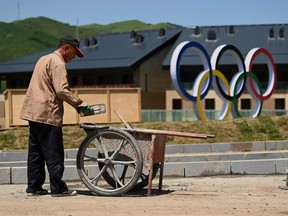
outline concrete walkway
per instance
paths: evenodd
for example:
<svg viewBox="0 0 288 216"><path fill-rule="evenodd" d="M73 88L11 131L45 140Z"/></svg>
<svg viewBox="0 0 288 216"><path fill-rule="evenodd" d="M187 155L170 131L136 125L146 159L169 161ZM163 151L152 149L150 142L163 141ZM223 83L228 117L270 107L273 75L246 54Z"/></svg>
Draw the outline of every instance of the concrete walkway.
<svg viewBox="0 0 288 216"><path fill-rule="evenodd" d="M286 174L286 168L288 165L288 141L271 141L267 142L254 142L232 143L194 144L170 145L166 145L164 172L164 177L184 177L203 176L226 175L271 175ZM26 175L27 171L26 163L27 157L27 151L2 151L0 154L0 184L26 183L27 179ZM65 167L64 180L80 180L76 168L76 157L78 149L69 149L65 151Z"/></svg>

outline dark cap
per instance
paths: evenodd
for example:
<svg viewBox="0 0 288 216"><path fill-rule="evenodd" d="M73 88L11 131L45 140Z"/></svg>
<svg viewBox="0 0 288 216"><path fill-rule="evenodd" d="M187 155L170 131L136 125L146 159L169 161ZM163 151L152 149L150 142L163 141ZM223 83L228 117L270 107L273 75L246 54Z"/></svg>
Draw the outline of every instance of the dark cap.
<svg viewBox="0 0 288 216"><path fill-rule="evenodd" d="M60 43L64 43L72 45L76 48L76 55L81 58L85 56L84 55L80 49L79 47L80 43L77 39L71 36L66 36L60 39Z"/></svg>

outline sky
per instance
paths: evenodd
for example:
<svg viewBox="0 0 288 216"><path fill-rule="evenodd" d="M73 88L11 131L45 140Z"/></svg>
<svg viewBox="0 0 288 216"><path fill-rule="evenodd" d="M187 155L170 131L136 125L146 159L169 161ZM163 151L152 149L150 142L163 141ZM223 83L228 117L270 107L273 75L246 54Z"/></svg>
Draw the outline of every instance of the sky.
<svg viewBox="0 0 288 216"><path fill-rule="evenodd" d="M145 23L156 24L162 22L167 22L180 25L187 27L192 26L234 25L277 24L288 23L288 0L140 0L60 0L1 0L0 5L0 22L10 23L16 20L42 16L65 23L82 26L95 23L103 25L128 20L132 20L136 19Z"/></svg>

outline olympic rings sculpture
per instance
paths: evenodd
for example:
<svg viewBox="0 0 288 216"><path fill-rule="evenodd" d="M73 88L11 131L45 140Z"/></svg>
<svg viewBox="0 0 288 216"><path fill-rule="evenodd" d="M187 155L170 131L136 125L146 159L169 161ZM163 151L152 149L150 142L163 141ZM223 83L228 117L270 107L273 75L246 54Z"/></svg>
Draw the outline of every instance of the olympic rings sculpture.
<svg viewBox="0 0 288 216"><path fill-rule="evenodd" d="M223 100L223 104L220 115L217 119L222 120L227 119L231 111L233 118L241 117L237 104L237 101L243 92L245 88L255 101L255 106L253 110L252 117L256 117L261 114L263 102L271 97L276 87L276 67L273 59L270 53L265 48L254 48L249 51L245 59L245 61L240 51L235 46L226 44L217 47L212 54L211 59L205 48L199 43L192 41L186 41L179 44L173 52L170 65L170 73L174 87L180 96L185 99L192 101L196 116L200 120L205 120L207 119L202 108L201 102L208 93L212 86L218 96ZM200 57L204 67L204 70L199 73L194 82L192 88L192 94L188 93L183 84L180 77L180 62L184 52L190 48L195 48L196 52ZM252 71L252 67L255 59L258 55L263 55L267 62L269 74L269 79L267 88L263 93L261 84L257 77ZM217 69L221 56L227 51L231 52L233 57L236 61L238 67L238 71L231 79L230 84L222 72Z"/></svg>

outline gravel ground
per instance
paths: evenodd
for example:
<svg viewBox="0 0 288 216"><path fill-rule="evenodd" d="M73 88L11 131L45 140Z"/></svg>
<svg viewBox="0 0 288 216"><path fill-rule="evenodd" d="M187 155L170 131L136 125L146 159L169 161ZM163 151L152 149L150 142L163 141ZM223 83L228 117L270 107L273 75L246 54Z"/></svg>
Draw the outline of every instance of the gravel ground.
<svg viewBox="0 0 288 216"><path fill-rule="evenodd" d="M102 197L94 195L80 182L68 182L69 188L78 190L78 195L74 197L51 197L51 195L32 197L26 195L25 191L26 185L22 184L4 185L0 185L0 215L7 216L7 215L16 216L21 215L38 216L40 215L67 216L108 215L122 216L135 215L140 216L149 215L195 215L199 216L224 215L239 215L260 216L267 215L271 216L278 215L288 215L288 190L278 189L282 187L286 186L286 176L224 176L196 178L164 178L163 183L163 189L161 193L156 190L157 186L157 179L153 179L153 195L149 197L146 196L147 190L145 189L136 193L129 193L119 197ZM50 185L44 185L48 190Z"/></svg>

